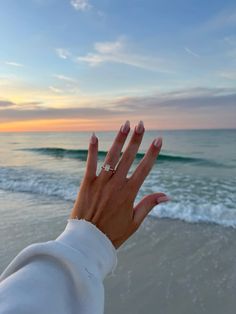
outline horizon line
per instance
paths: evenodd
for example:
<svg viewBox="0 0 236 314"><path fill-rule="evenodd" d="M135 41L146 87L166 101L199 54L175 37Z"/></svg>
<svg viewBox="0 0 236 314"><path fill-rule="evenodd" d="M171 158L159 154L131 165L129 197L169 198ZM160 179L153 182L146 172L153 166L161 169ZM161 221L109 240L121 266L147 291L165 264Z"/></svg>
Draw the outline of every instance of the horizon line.
<svg viewBox="0 0 236 314"><path fill-rule="evenodd" d="M86 133L91 132L115 132L119 131L117 129L105 130L98 130L96 131L93 129L89 130L67 130L69 131L61 130L62 131L58 130L49 131L45 130L37 131L0 131L0 135L2 133L75 133L82 132ZM152 131L204 131L219 130L223 131L224 130L236 130L236 126L235 128L193 128L175 129L155 129L151 128L149 129L145 129L145 132Z"/></svg>

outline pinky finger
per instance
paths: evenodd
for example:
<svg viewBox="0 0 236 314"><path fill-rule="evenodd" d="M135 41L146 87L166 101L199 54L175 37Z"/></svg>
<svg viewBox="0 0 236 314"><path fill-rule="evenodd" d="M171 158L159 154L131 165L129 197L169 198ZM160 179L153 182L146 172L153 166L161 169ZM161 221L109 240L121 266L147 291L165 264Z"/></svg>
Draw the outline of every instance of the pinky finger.
<svg viewBox="0 0 236 314"><path fill-rule="evenodd" d="M163 193L153 193L155 194L146 195L134 208L134 216L133 214L134 223L139 226L142 222L144 219L153 208L154 206L163 202L169 201L170 199L168 196Z"/></svg>
<svg viewBox="0 0 236 314"><path fill-rule="evenodd" d="M85 178L91 180L95 178L96 176L97 164L98 146L98 139L93 131L92 137L91 135L89 146L87 160L86 167Z"/></svg>

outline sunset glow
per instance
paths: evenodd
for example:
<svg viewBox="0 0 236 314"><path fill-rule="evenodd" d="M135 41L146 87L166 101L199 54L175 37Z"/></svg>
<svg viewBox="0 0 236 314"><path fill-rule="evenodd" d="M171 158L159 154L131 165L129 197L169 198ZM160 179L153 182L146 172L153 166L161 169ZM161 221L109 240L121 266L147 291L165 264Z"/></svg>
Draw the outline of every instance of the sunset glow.
<svg viewBox="0 0 236 314"><path fill-rule="evenodd" d="M129 1L110 2L86 0L87 7L74 6L70 0L29 0L22 2L14 0L2 2L0 13L0 35L1 39L0 62L0 132L114 130L128 119L134 123L143 119L147 128L156 129L236 128L236 101L236 18L236 7L233 1L208 3L201 0L196 8L194 1L184 1L177 5L169 1L138 1L139 5Z"/></svg>

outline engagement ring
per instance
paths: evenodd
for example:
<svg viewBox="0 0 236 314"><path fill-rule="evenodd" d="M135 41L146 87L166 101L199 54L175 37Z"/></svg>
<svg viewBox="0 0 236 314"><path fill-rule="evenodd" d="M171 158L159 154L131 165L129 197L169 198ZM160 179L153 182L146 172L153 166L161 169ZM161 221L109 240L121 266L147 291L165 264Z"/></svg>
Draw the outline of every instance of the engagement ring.
<svg viewBox="0 0 236 314"><path fill-rule="evenodd" d="M113 168L108 164L101 166L101 168L108 172L108 171L112 171L113 175L114 174L116 170Z"/></svg>

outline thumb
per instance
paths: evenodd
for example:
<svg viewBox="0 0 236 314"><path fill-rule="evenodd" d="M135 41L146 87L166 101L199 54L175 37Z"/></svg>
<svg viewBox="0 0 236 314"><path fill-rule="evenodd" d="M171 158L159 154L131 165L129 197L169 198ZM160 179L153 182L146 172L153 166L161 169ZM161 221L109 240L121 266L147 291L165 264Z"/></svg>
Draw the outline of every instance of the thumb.
<svg viewBox="0 0 236 314"><path fill-rule="evenodd" d="M151 211L154 206L163 202L169 201L170 199L168 196L163 193L154 193L156 194L151 194L144 197L143 198L134 208L134 223L140 225L149 212Z"/></svg>

